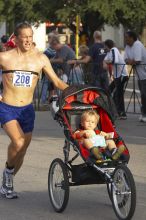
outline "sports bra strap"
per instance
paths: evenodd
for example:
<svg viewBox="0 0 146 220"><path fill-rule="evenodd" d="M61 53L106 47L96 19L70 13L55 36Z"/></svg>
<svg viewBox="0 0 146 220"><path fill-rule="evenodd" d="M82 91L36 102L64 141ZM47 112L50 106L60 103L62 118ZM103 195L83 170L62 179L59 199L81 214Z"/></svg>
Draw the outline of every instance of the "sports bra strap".
<svg viewBox="0 0 146 220"><path fill-rule="evenodd" d="M2 74L13 73L16 71L18 71L22 72L20 71L25 72L30 72L30 73L38 76L40 74L37 72L25 70L2 70Z"/></svg>

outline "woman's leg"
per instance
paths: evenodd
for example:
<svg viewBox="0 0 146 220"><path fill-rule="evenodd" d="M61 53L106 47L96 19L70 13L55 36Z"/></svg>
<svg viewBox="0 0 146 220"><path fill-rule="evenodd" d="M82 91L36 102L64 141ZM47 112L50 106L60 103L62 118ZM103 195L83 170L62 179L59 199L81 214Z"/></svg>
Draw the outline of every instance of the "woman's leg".
<svg viewBox="0 0 146 220"><path fill-rule="evenodd" d="M120 115L122 116L126 116L125 112L125 108L124 95L124 87L126 82L128 78L125 76L124 77L122 76L120 77L115 79L116 91L115 103L116 103L118 114L119 112L119 117Z"/></svg>
<svg viewBox="0 0 146 220"><path fill-rule="evenodd" d="M13 183L13 177L17 172L20 168L23 162L25 154L28 146L31 140L31 132L27 134L24 134L19 124L16 120L12 120L3 125L3 128L11 140L11 142L8 147L7 159L6 163L6 167L3 172L3 174L2 185L0 189L0 193L7 198L11 199L16 198L17 198L17 195L14 190Z"/></svg>
<svg viewBox="0 0 146 220"><path fill-rule="evenodd" d="M30 143L32 134L31 132L26 134L23 133L22 129L21 129L19 124L16 120L12 120L4 125L3 127L8 136L10 137L11 141L11 142L8 147L7 161L7 165L10 167L14 167L14 172L16 173L20 167L20 163L22 165L24 157L26 153L26 151Z"/></svg>

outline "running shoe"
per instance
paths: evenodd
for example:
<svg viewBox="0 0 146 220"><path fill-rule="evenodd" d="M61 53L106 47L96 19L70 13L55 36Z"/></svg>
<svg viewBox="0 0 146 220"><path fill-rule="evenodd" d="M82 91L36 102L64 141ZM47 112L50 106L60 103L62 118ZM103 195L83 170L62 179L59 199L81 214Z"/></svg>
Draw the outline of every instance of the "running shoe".
<svg viewBox="0 0 146 220"><path fill-rule="evenodd" d="M6 168L5 168L3 172L3 176L2 185L0 189L0 192L1 196L9 199L13 199L18 197L16 192L14 191L13 184L13 177L14 169L10 170Z"/></svg>
<svg viewBox="0 0 146 220"><path fill-rule="evenodd" d="M18 198L18 197L17 193L13 190L7 190L2 186L1 185L0 192L0 197L1 197L9 199L14 199Z"/></svg>

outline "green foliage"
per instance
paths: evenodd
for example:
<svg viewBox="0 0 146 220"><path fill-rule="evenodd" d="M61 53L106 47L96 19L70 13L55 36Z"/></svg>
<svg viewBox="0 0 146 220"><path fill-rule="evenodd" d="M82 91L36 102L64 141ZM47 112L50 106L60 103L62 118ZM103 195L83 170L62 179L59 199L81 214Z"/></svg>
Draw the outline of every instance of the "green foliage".
<svg viewBox="0 0 146 220"><path fill-rule="evenodd" d="M102 16L103 16L106 23L112 25L117 25L121 23L124 27L128 29L132 29L138 32L139 33L142 31L143 27L146 23L146 1L144 0L115 0L97 0L99 1L94 0L90 0L89 2L88 0L88 5L89 9L96 10L94 11L99 11Z"/></svg>
<svg viewBox="0 0 146 220"><path fill-rule="evenodd" d="M38 21L38 19L41 20L43 16L42 17L41 6L41 1L37 0L0 0L0 11L2 16L0 16L0 20L5 20L8 22L14 21L12 22L17 23L18 23L26 20L31 22L34 21ZM2 8L1 6L2 3Z"/></svg>
<svg viewBox="0 0 146 220"><path fill-rule="evenodd" d="M3 19L2 11L4 7L4 2L1 0L0 1L0 12L1 16L0 17L0 21L4 20Z"/></svg>
<svg viewBox="0 0 146 220"><path fill-rule="evenodd" d="M83 21L85 17L85 15L90 13L92 18L92 15L98 14L97 18L94 17L94 19L91 24L96 23L98 24L102 22L102 26L106 21L107 24L114 25L118 25L121 23L126 28L132 29L137 31L139 33L141 32L146 22L146 0L116 0L83 0L75 0L77 1L68 0L69 3L66 3L66 7L58 9L57 12L57 16L64 21L72 20L77 12L81 17Z"/></svg>
<svg viewBox="0 0 146 220"><path fill-rule="evenodd" d="M86 0L0 0L0 20L6 20L9 22L14 21L14 24L25 20L33 22L37 21L41 21L50 20L54 22L61 21L67 24L71 24L75 19L76 15L79 14L83 23L91 29L97 28L101 28L105 22L111 25L117 25L122 23L125 28L133 29L140 33L142 29L146 22L146 0Z"/></svg>

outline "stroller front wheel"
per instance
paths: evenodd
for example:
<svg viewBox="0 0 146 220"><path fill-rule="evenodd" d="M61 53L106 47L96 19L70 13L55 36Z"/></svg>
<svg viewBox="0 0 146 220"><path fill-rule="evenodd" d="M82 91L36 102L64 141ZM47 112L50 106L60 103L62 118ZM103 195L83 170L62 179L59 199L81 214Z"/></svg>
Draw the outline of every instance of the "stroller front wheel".
<svg viewBox="0 0 146 220"><path fill-rule="evenodd" d="M115 168L113 175L113 180L114 184L112 184L111 191L112 202L115 213L120 220L130 220L132 217L134 213L136 205L136 189L134 180L131 172L127 166L121 164Z"/></svg>
<svg viewBox="0 0 146 220"><path fill-rule="evenodd" d="M112 192L112 184L111 183L107 183L107 191L110 199L112 202L112 195L111 190Z"/></svg>
<svg viewBox="0 0 146 220"><path fill-rule="evenodd" d="M62 160L58 158L57 158L53 160L50 166L48 177L48 190L51 203L56 212L62 212L66 207L68 202L69 196L69 180L68 175L67 168Z"/></svg>

